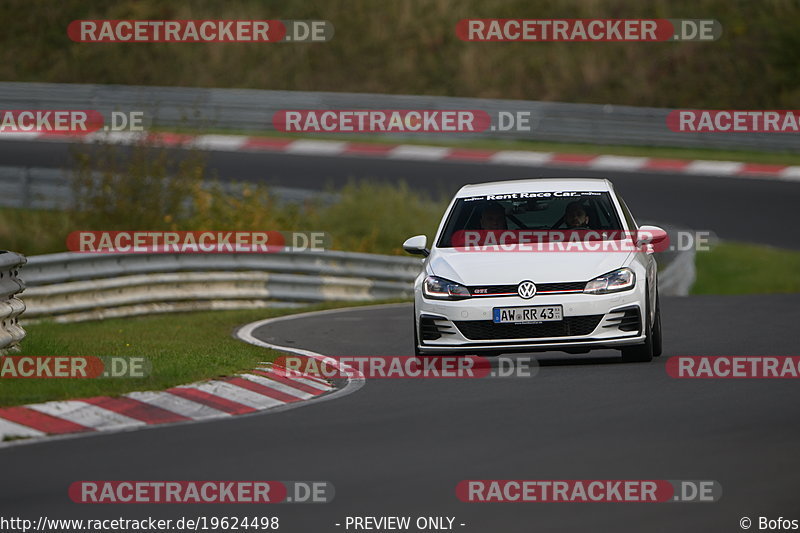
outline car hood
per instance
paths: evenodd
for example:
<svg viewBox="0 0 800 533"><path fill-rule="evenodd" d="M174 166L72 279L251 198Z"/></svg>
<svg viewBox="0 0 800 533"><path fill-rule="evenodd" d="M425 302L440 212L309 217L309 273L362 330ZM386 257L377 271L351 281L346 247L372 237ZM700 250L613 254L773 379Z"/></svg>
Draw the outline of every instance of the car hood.
<svg viewBox="0 0 800 533"><path fill-rule="evenodd" d="M611 253L591 252L466 252L453 249L444 249L434 248L431 253L428 263L429 272L434 275L469 286L476 285L516 284L524 280L530 280L536 283L547 283L585 281L629 264L633 252L615 252Z"/></svg>

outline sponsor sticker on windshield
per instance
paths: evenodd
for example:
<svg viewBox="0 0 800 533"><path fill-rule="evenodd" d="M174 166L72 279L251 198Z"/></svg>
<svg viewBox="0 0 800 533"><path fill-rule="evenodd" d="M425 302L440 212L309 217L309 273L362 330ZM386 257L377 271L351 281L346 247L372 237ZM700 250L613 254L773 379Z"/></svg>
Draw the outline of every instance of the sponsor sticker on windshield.
<svg viewBox="0 0 800 533"><path fill-rule="evenodd" d="M482 200L487 201L509 200L522 199L551 198L594 196L601 196L604 192L586 191L541 191L537 192L518 192L498 194L491 194L461 198L460 200L467 202L472 201L478 201Z"/></svg>

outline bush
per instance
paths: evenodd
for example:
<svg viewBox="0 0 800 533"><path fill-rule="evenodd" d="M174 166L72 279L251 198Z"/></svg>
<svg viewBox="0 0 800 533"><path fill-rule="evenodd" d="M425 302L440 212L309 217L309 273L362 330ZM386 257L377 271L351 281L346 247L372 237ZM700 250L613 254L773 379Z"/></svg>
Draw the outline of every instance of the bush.
<svg viewBox="0 0 800 533"><path fill-rule="evenodd" d="M76 162L72 176L73 204L69 214L76 229L87 230L158 230L179 229L180 223L190 218L194 211L192 199L200 196L205 175L205 161L200 153L193 151L175 161L171 161L165 148L143 141L131 146L130 153L114 144L97 142L89 150L77 149L72 152Z"/></svg>
<svg viewBox="0 0 800 533"><path fill-rule="evenodd" d="M402 241L413 235L426 234L432 237L446 206L443 202L433 200L422 193L411 190L405 182L394 184L384 184L365 182L350 182L340 193L338 201L326 207L311 211L308 221L313 227L307 229L327 231L331 235L334 248L353 251L392 254L402 254Z"/></svg>
<svg viewBox="0 0 800 533"><path fill-rule="evenodd" d="M0 235L6 247L28 255L64 251L67 234L73 231L113 231L126 230L149 231L323 231L328 233L335 249L375 253L402 254L402 241L411 235L423 233L432 236L446 205L408 187L406 183L384 184L368 182L351 182L339 191L331 190L333 202L309 201L298 205L279 202L265 185L220 182L208 171L204 154L190 151L175 158L164 147L143 143L132 146L129 152L116 145L99 143L74 153L77 161L72 176L73 206L65 212L0 209Z"/></svg>

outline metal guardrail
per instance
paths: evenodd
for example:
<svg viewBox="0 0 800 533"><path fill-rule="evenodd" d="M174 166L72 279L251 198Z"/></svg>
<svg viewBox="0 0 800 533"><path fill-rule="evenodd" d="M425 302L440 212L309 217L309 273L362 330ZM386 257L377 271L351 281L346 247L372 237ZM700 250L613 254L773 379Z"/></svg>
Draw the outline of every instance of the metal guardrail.
<svg viewBox="0 0 800 533"><path fill-rule="evenodd" d="M32 256L23 273L28 289L26 293L26 320L53 316L56 321L75 321L160 312L212 309L229 309L300 305L306 303L328 301L365 301L411 297L413 280L420 270L420 259L329 251L325 252L288 252L272 254L95 254L67 253Z"/></svg>
<svg viewBox="0 0 800 533"><path fill-rule="evenodd" d="M72 192L69 180L63 170L50 168L36 168L9 166L0 166L0 207L5 207L39 209L62 209L67 207L71 204Z"/></svg>
<svg viewBox="0 0 800 533"><path fill-rule="evenodd" d="M695 256L695 251L693 249L674 254L670 261L658 274L658 282L660 294L666 296L687 296L689 293L696 279Z"/></svg>
<svg viewBox="0 0 800 533"><path fill-rule="evenodd" d="M19 323L19 317L25 310L25 304L15 296L25 289L25 285L18 276L20 268L25 264L26 260L24 256L12 252L0 251L0 355L12 352L18 351L20 342L25 336L26 332Z"/></svg>
<svg viewBox="0 0 800 533"><path fill-rule="evenodd" d="M25 297L28 308L26 319L52 318L57 321L64 322L187 310L255 308L277 306L297 306L307 303L327 301L370 301L384 299L410 299L413 295L413 281L421 269L420 258L328 251L324 252L287 252L272 254L99 254L64 253L30 257L22 274L28 287ZM694 279L693 254L680 253L668 258L669 262L658 274L662 295L686 295Z"/></svg>
<svg viewBox="0 0 800 533"><path fill-rule="evenodd" d="M0 166L0 207L7 207L31 209L65 209L71 206L74 194L69 174L62 169L10 166ZM336 200L337 194L291 187L269 187L269 192L279 202L287 204L296 204L311 200L317 200L327 204ZM242 189L243 185L234 182L220 181L219 186L226 192L236 194Z"/></svg>
<svg viewBox="0 0 800 533"><path fill-rule="evenodd" d="M696 251L692 248L687 250L669 250L657 252L655 256L659 265L658 280L659 293L664 296L687 296L696 280L695 259ZM680 242L678 236L679 232L690 232L688 228L673 225L656 221L638 220L641 225L652 225L660 227L668 233L670 243ZM716 235L712 234L710 237L713 242L717 241Z"/></svg>
<svg viewBox="0 0 800 533"><path fill-rule="evenodd" d="M499 111L530 111L531 131L517 132L489 131L456 135L462 138L496 138L585 143L787 151L800 149L800 136L777 133L681 133L668 130L665 121L670 109L618 105L580 104L536 101L374 94L137 86L2 82L0 86L0 105L6 109L94 109L107 116L112 111L144 111L146 126L208 128L256 131L271 130L274 112L290 109L422 109L435 110L478 109L493 115ZM392 135L396 137L443 138L443 134L420 134Z"/></svg>

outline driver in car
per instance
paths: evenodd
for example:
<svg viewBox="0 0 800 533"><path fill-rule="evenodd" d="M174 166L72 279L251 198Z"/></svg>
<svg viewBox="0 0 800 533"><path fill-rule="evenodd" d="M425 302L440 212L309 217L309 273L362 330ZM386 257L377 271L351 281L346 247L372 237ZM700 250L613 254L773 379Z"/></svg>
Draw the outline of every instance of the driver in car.
<svg viewBox="0 0 800 533"><path fill-rule="evenodd" d="M583 206L579 201L575 201L568 204L565 210L564 221L568 229L574 229L578 230L583 229L589 229L589 218Z"/></svg>
<svg viewBox="0 0 800 533"><path fill-rule="evenodd" d="M482 230L506 230L507 228L505 209L499 202L488 202L483 208L481 212L480 224Z"/></svg>

